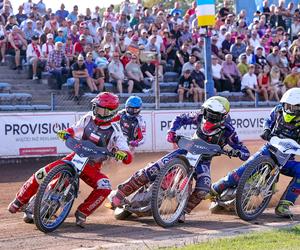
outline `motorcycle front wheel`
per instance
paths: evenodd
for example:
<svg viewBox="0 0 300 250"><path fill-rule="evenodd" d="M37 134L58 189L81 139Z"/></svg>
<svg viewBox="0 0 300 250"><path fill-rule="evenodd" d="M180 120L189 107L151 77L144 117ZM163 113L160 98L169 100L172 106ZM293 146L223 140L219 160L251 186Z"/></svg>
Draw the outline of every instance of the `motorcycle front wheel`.
<svg viewBox="0 0 300 250"><path fill-rule="evenodd" d="M244 220L247 221L253 220L263 213L263 212L268 205L271 199L274 192L275 181L276 182L278 178L278 173L275 162L271 158L267 156L261 156L256 159L247 167L238 183L236 195L236 203L235 201L236 212L239 217Z"/></svg>
<svg viewBox="0 0 300 250"><path fill-rule="evenodd" d="M189 187L189 175L191 170L187 164L183 160L178 158L174 158L163 167L158 174L153 185L151 205L153 216L157 224L163 227L170 227L177 223L178 219L182 214L186 206L189 195L190 188Z"/></svg>
<svg viewBox="0 0 300 250"><path fill-rule="evenodd" d="M71 166L67 165L59 165L52 169L45 178L40 186L36 196L34 207L34 221L37 228L41 231L46 233L51 232L58 228L64 221L67 217L72 207L74 200L76 196L76 192L78 187L78 179L76 182L75 171Z"/></svg>

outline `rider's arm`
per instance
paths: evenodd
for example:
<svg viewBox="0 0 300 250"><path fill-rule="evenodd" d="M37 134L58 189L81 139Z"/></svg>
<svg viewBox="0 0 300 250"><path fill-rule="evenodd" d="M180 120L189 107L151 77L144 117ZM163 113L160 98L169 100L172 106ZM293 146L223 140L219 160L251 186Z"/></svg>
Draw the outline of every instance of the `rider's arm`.
<svg viewBox="0 0 300 250"><path fill-rule="evenodd" d="M180 129L182 126L187 125L196 125L198 124L198 120L199 114L196 112L191 112L189 113L185 113L175 117L175 119L173 120L170 128L169 131L175 132L175 131Z"/></svg>
<svg viewBox="0 0 300 250"><path fill-rule="evenodd" d="M239 150L240 152L239 158L244 161L248 159L250 155L250 153L248 149L239 139L236 132L234 126L233 128L232 124L228 123L227 125L226 123L226 130L225 135L227 138L227 144L236 150Z"/></svg>
<svg viewBox="0 0 300 250"><path fill-rule="evenodd" d="M281 104L280 104L275 107L274 107L270 113L269 117L266 118L264 122L263 129L264 130L269 129L271 131L273 128L275 124L276 120L276 115L278 111L282 108Z"/></svg>
<svg viewBox="0 0 300 250"><path fill-rule="evenodd" d="M138 121L138 127L136 129L137 134L136 139L137 143L138 141L138 146L142 145L143 143L144 145L145 140L142 132L144 124L144 122L141 115L140 115L137 117Z"/></svg>
<svg viewBox="0 0 300 250"><path fill-rule="evenodd" d="M65 130L73 137L75 137L81 140L83 135L84 129L92 117L92 113L91 111L89 112L80 118L80 120L78 121L73 125Z"/></svg>

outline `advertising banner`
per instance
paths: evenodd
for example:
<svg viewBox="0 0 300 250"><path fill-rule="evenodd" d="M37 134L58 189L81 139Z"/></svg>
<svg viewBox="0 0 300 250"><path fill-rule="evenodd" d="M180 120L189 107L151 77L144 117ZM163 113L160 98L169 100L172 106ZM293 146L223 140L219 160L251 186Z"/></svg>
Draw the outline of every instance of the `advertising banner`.
<svg viewBox="0 0 300 250"><path fill-rule="evenodd" d="M32 156L55 155L65 153L70 151L65 146L63 142L57 138L56 133L59 129L64 129L72 125L75 121L75 113L28 113L18 114L13 113L9 114L0 114L0 136L2 141L2 145L0 148L0 156L10 157L11 156Z"/></svg>

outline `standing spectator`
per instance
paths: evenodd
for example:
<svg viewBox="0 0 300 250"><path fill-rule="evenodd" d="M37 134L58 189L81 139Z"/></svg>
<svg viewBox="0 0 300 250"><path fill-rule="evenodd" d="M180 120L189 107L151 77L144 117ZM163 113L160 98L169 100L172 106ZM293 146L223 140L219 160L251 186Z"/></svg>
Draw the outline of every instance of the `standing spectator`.
<svg viewBox="0 0 300 250"><path fill-rule="evenodd" d="M70 19L71 20L73 24L77 21L78 11L78 7L79 6L75 5L74 4L73 11L68 14L67 19Z"/></svg>
<svg viewBox="0 0 300 250"><path fill-rule="evenodd" d="M20 30L19 29L17 25L13 26L11 33L9 33L8 38L8 46L7 53L15 57L15 61L16 67L15 65L14 70L19 69L17 70L21 69L21 56L25 56L26 54L27 42L22 35Z"/></svg>
<svg viewBox="0 0 300 250"><path fill-rule="evenodd" d="M270 85L270 77L269 72L270 74L270 68L269 66L265 66L263 69L263 72L258 75L258 83L259 93L264 96L265 101L270 101L275 96L276 99L279 103L279 98L275 89L275 88Z"/></svg>
<svg viewBox="0 0 300 250"><path fill-rule="evenodd" d="M63 43L61 42L56 42L55 45L55 49L50 52L47 60L47 64L46 69L56 78L57 84L57 89L61 89L61 87L63 83L63 75L68 73L69 63L69 61L65 54L64 50L63 49Z"/></svg>
<svg viewBox="0 0 300 250"><path fill-rule="evenodd" d="M232 54L234 62L235 61L236 61L241 54L245 53L246 49L246 46L244 42L243 44L243 37L241 36L237 36L236 41L235 43L231 45L230 49L230 53Z"/></svg>
<svg viewBox="0 0 300 250"><path fill-rule="evenodd" d="M47 35L47 39L46 43L45 43L42 45L42 49L43 57L47 59L49 54L53 49L54 51L54 43L53 34L49 33Z"/></svg>
<svg viewBox="0 0 300 250"><path fill-rule="evenodd" d="M191 72L194 70L194 65L196 61L196 56L192 55L189 56L189 61L183 64L182 71L182 76L184 71L185 72L188 68Z"/></svg>
<svg viewBox="0 0 300 250"><path fill-rule="evenodd" d="M43 0L39 0L39 1L36 5L38 11L40 15L42 15L46 14L46 6L44 2L43 4Z"/></svg>
<svg viewBox="0 0 300 250"><path fill-rule="evenodd" d="M287 90L295 87L300 87L300 79L299 68L295 67L293 67L290 74L287 75L284 79L284 83Z"/></svg>
<svg viewBox="0 0 300 250"><path fill-rule="evenodd" d="M174 3L174 7L170 12L171 16L176 16L180 18L182 17L183 12L181 8L180 7L180 2L176 2Z"/></svg>
<svg viewBox="0 0 300 250"><path fill-rule="evenodd" d="M79 55L77 59L77 62L72 65L71 67L71 71L73 79L72 79L74 83L75 97L74 99L77 104L79 104L79 94L80 86L82 86L85 84L87 84L90 89L91 92L93 93L97 93L97 89L93 82L91 80L88 74L88 72L86 66L84 62L84 57L81 55Z"/></svg>
<svg viewBox="0 0 300 250"><path fill-rule="evenodd" d="M201 70L202 69L202 65L200 61L196 61L198 62L195 62L194 69L191 74L191 76L194 86L194 102L203 102L203 98L205 93L204 88L204 86L205 76Z"/></svg>
<svg viewBox="0 0 300 250"><path fill-rule="evenodd" d="M16 17L17 21L19 25L24 21L27 19L27 15L23 13L23 5L20 5L18 8L18 12L15 17Z"/></svg>
<svg viewBox="0 0 300 250"><path fill-rule="evenodd" d="M241 83L241 91L247 95L250 96L251 100L255 101L255 93L257 90L257 78L255 74L254 73L255 69L255 65L251 64L250 66L249 64L249 69L247 73L244 75L243 75Z"/></svg>
<svg viewBox="0 0 300 250"><path fill-rule="evenodd" d="M125 80L124 68L123 65L120 60L120 56L118 52L114 52L113 55L112 61L110 62L108 66L109 80L112 84L116 85L117 87L118 92L121 94L123 93L123 85L128 87L128 93L132 93L133 87L133 82L131 81L127 84Z"/></svg>
<svg viewBox="0 0 300 250"><path fill-rule="evenodd" d="M189 70L185 70L183 74L179 79L177 91L179 98L179 103L182 103L184 99L184 97L189 98L190 95L193 95L193 80L191 76L191 71Z"/></svg>
<svg viewBox="0 0 300 250"><path fill-rule="evenodd" d="M277 66L278 68L280 61L279 52L279 48L278 46L274 46L272 50L272 54L271 52L267 57L267 60L270 66L272 67L273 66Z"/></svg>
<svg viewBox="0 0 300 250"><path fill-rule="evenodd" d="M93 60L93 56L91 52L88 52L86 56L85 64L87 69L88 73L90 79L97 88L97 91L101 91L100 92L104 90L104 79L103 77L99 77L98 78L99 74L97 74L97 66Z"/></svg>
<svg viewBox="0 0 300 250"><path fill-rule="evenodd" d="M66 19L69 14L70 13L66 10L65 9L65 5L62 3L59 10L57 10L55 14L59 23L63 23L61 22Z"/></svg>
<svg viewBox="0 0 300 250"><path fill-rule="evenodd" d="M37 71L38 64L41 64L42 62L42 55L40 47L38 43L39 37L37 36L33 36L31 42L27 47L26 53L27 61L30 65L32 65L33 76L32 80L38 80Z"/></svg>
<svg viewBox="0 0 300 250"><path fill-rule="evenodd" d="M147 89L147 87L145 83L144 82L144 77L139 64L137 56L133 54L131 58L131 61L126 65L125 70L126 74L128 78L129 82L133 82L133 90L136 92L140 92L147 93L151 90L149 89Z"/></svg>
<svg viewBox="0 0 300 250"><path fill-rule="evenodd" d="M182 67L184 64L184 63L188 62L189 58L188 48L189 48L187 43L184 43L181 47L181 48L176 54L174 67L174 71L180 74L181 72Z"/></svg>
<svg viewBox="0 0 300 250"><path fill-rule="evenodd" d="M231 91L238 92L241 90L241 75L235 63L233 62L231 54L227 54L225 57L225 60L222 65L222 74L224 75L225 79L229 80L231 84Z"/></svg>

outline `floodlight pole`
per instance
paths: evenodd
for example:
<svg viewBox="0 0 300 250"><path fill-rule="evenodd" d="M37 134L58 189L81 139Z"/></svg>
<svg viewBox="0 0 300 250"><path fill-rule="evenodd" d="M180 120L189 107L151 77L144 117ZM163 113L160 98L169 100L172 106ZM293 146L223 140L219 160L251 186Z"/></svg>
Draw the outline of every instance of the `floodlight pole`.
<svg viewBox="0 0 300 250"><path fill-rule="evenodd" d="M208 33L208 29L206 26L206 33L204 41L205 41L205 49L204 53L205 63L205 78L206 78L204 86L205 86L205 100L206 100L211 97L214 96L214 83L212 75L212 71L211 48L211 39Z"/></svg>

